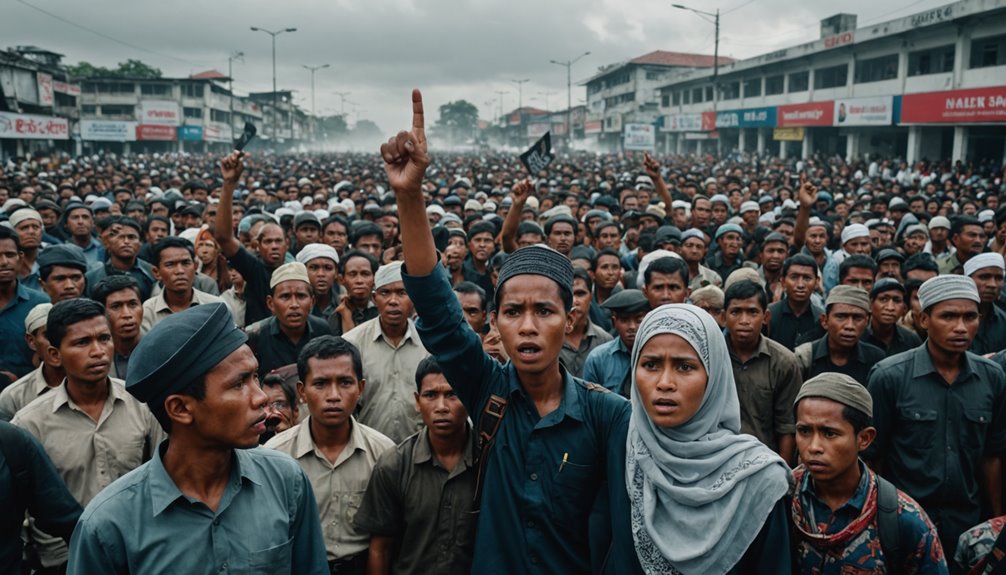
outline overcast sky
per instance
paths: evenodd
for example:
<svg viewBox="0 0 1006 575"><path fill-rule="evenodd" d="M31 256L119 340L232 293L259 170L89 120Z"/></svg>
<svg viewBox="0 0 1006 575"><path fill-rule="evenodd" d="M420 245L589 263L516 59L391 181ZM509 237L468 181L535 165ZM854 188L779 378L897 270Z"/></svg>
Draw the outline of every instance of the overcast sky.
<svg viewBox="0 0 1006 575"><path fill-rule="evenodd" d="M0 47L30 44L64 54L68 63L84 61L108 67L132 57L161 68L166 76L185 76L212 68L227 73L227 57L233 51L244 51L244 63L234 62L235 92L271 90L271 47L269 35L248 30L252 26L273 29L296 27L298 32L277 36L277 87L296 90L295 100L309 110L311 99L310 73L301 65L331 64L315 74L315 95L318 114L340 113L340 98L333 92L348 91L346 112L375 121L386 134L408 126L410 87L423 89L429 123L435 121L439 104L463 98L477 105L484 119L499 113L496 91L503 91L504 110L518 107L518 87L511 80L530 79L523 87L523 104L543 108L557 109L566 107L566 70L548 60L568 60L588 51L592 52L572 67L574 106L586 96L575 83L592 75L601 66L625 60L659 49L713 54L713 26L692 13L670 7L673 0L285 0L9 0L0 19ZM690 0L693 7L709 11L722 9L720 54L740 59L818 38L819 20L841 10L858 15L860 26L903 16L948 3L941 0L847 0L843 2L774 0Z"/></svg>

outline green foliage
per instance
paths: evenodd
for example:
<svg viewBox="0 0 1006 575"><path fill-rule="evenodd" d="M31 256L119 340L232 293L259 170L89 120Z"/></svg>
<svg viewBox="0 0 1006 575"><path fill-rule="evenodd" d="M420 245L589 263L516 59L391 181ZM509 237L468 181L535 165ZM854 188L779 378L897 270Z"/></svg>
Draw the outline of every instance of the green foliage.
<svg viewBox="0 0 1006 575"><path fill-rule="evenodd" d="M117 68L113 69L94 65L86 61L82 61L75 65L66 65L67 72L72 76L78 78L111 77L134 78L159 78L163 76L161 70L134 59L129 59L125 62L119 63Z"/></svg>
<svg viewBox="0 0 1006 575"><path fill-rule="evenodd" d="M459 100L454 102L450 102L439 107L439 112L440 116L437 121L436 125L454 133L465 134L469 134L478 126L478 110L476 106L465 100Z"/></svg>

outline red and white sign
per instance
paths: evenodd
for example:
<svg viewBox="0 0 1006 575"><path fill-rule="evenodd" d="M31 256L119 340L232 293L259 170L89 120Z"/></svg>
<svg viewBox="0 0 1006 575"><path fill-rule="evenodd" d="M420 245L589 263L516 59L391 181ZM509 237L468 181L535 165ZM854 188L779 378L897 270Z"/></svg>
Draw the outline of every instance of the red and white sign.
<svg viewBox="0 0 1006 575"><path fill-rule="evenodd" d="M669 114L664 122L663 131L678 132L700 131L703 129L702 118L702 114L698 113L684 113L680 114Z"/></svg>
<svg viewBox="0 0 1006 575"><path fill-rule="evenodd" d="M849 31L824 38L823 43L825 49L829 49L845 45L849 45L855 43L855 36L854 31Z"/></svg>
<svg viewBox="0 0 1006 575"><path fill-rule="evenodd" d="M972 89L914 94L905 94L902 99L900 124L1006 122L1006 86Z"/></svg>
<svg viewBox="0 0 1006 575"><path fill-rule="evenodd" d="M834 125L839 126L890 126L893 118L893 97L886 96L882 97L870 97L835 100Z"/></svg>
<svg viewBox="0 0 1006 575"><path fill-rule="evenodd" d="M716 130L716 112L702 112L701 123L702 131L706 131L710 132Z"/></svg>
<svg viewBox="0 0 1006 575"><path fill-rule="evenodd" d="M65 118L0 112L0 138L7 139L69 140L69 121Z"/></svg>
<svg viewBox="0 0 1006 575"><path fill-rule="evenodd" d="M220 123L211 123L203 127L203 139L208 142L230 142L233 140L232 133L232 128L226 124Z"/></svg>
<svg viewBox="0 0 1006 575"><path fill-rule="evenodd" d="M39 106L52 107L54 104L53 79L51 75L41 72L37 72L37 79L39 99Z"/></svg>
<svg viewBox="0 0 1006 575"><path fill-rule="evenodd" d="M175 141L177 136L175 128L171 126L159 125L142 124L137 126L136 131L136 139L142 141Z"/></svg>
<svg viewBox="0 0 1006 575"><path fill-rule="evenodd" d="M139 106L139 121L141 124L148 125L154 124L168 126L176 126L180 124L181 113L177 102L171 101L143 100Z"/></svg>
<svg viewBox="0 0 1006 575"><path fill-rule="evenodd" d="M54 91L74 96L79 96L81 93L81 87L77 84L72 84L60 81L53 81L53 87Z"/></svg>
<svg viewBox="0 0 1006 575"><path fill-rule="evenodd" d="M585 134L590 134L601 133L603 126L603 122L599 120L590 120L585 122L584 126L584 130Z"/></svg>
<svg viewBox="0 0 1006 575"><path fill-rule="evenodd" d="M800 104L779 106L777 110L777 123L779 127L820 126L829 126L833 125L834 104L833 100L824 102L815 102Z"/></svg>

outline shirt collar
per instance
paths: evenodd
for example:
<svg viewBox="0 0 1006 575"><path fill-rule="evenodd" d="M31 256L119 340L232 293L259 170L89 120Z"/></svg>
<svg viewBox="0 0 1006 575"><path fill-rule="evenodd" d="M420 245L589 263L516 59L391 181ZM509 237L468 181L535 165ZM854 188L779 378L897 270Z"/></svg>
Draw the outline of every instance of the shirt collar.
<svg viewBox="0 0 1006 575"><path fill-rule="evenodd" d="M440 465L433 456L432 450L429 440L429 429L424 427L416 441L413 451L412 464L419 465L429 462L435 466L440 467ZM471 468L473 463L473 441L471 440L473 436L470 420L465 423L468 438L465 442L464 452L462 458L466 468Z"/></svg>
<svg viewBox="0 0 1006 575"><path fill-rule="evenodd" d="M928 344L924 342L921 346L917 347L912 353L914 354L913 363L913 378L918 378L935 372L941 381L944 379L938 373L933 363L928 350ZM964 361L956 381L963 381L975 374L975 366L969 354L965 352L964 357Z"/></svg>
<svg viewBox="0 0 1006 575"><path fill-rule="evenodd" d="M848 501L838 509L851 508L858 512L862 511L864 505L865 505L871 479L872 473L861 460L857 462L860 469L861 477L858 486ZM823 505L825 505L817 496L813 486L813 481L810 472L804 471L800 487L800 493L806 499L811 498Z"/></svg>
<svg viewBox="0 0 1006 575"><path fill-rule="evenodd" d="M383 338L391 347L396 349L402 347L408 342L417 342L419 341L413 319L407 319L407 329L406 333L396 348L384 334L383 329L380 324L380 318L379 316L373 320L375 324L371 342L375 342Z"/></svg>
<svg viewBox="0 0 1006 575"><path fill-rule="evenodd" d="M56 412L64 405L70 406L72 401L67 392L67 381L65 377L61 384L52 390L53 394L52 413ZM106 401L106 405L113 405L117 401L123 401L116 392L115 385L109 377L107 386L108 392L108 396ZM44 377L40 374L39 376L44 382Z"/></svg>
<svg viewBox="0 0 1006 575"><path fill-rule="evenodd" d="M310 415L299 424L293 457L299 459L310 453L315 453L330 465L336 466L347 459L358 449L362 449L362 440L360 426L353 416L350 417L351 429L349 440L343 449L334 465L325 458L317 448L310 431Z"/></svg>
<svg viewBox="0 0 1006 575"><path fill-rule="evenodd" d="M147 478L151 496L153 516L159 515L180 498L188 499L180 490L164 466L162 457L168 446L169 441L164 441L154 451L154 455L149 464ZM247 480L257 485L265 484L264 478L260 470L250 463L251 455L246 450L236 449L232 451L232 465L228 487L238 478Z"/></svg>

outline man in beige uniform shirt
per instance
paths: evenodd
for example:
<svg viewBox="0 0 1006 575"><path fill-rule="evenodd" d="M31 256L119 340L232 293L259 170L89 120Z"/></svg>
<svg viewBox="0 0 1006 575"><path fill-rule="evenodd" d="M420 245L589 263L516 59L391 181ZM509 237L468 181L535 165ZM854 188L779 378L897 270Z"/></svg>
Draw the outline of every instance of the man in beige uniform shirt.
<svg viewBox="0 0 1006 575"><path fill-rule="evenodd" d="M63 368L51 360L46 353L49 343L45 336L45 331L48 314L52 307L51 303L43 303L35 306L25 318L25 337L28 345L38 358L39 366L34 370L5 388L0 393L0 420L9 422L19 410L53 388L61 384L65 376Z"/></svg>
<svg viewBox="0 0 1006 575"><path fill-rule="evenodd" d="M143 314L141 329L143 334L149 332L152 327L169 315L182 311L194 305L223 302L220 297L193 288L196 275L195 252L190 241L177 237L168 237L159 241L152 249L153 274L165 286L159 293L143 302Z"/></svg>
<svg viewBox="0 0 1006 575"><path fill-rule="evenodd" d="M286 453L296 459L310 479L318 506L331 573L363 575L366 571L370 535L358 532L353 525L354 516L359 508L373 469L380 455L396 446L391 439L371 428L356 421L352 416L366 384L359 350L342 338L328 335L313 339L302 349L297 362L299 376L298 393L307 404L310 414L302 423L279 434L268 441L265 446Z"/></svg>
<svg viewBox="0 0 1006 575"><path fill-rule="evenodd" d="M375 276L374 301L379 313L378 317L361 324L342 336L359 349L363 363L363 375L368 383L361 399L360 421L388 436L397 443L402 441L419 430L422 424L421 416L414 407L414 374L420 362L429 355L421 342L412 319L413 305L405 290L401 272L402 261L379 267Z"/></svg>
<svg viewBox="0 0 1006 575"><path fill-rule="evenodd" d="M103 306L89 299L79 298L57 303L50 312L45 332L50 344L46 352L53 361L61 364L67 374L64 382L17 412L11 423L26 429L40 441L55 465L70 492L84 507L101 490L151 457L153 450L164 437L164 433L148 408L126 392L122 381L108 377L113 351L112 336ZM67 560L67 548L61 539L49 538L33 529L31 535L34 539L43 567L59 569Z"/></svg>

